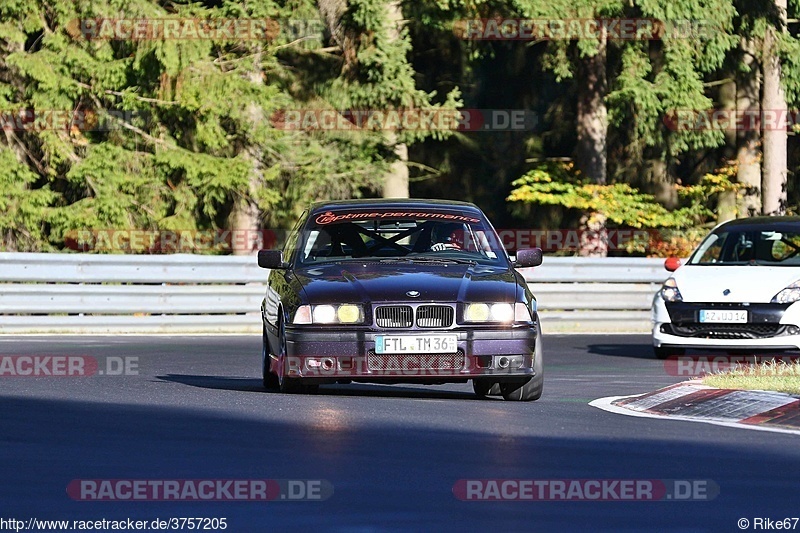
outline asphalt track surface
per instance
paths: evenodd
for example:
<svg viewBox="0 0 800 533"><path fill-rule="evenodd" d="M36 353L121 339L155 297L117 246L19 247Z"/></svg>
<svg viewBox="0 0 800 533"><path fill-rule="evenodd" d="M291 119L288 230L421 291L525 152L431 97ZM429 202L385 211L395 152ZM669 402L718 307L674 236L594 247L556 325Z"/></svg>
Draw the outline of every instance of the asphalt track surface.
<svg viewBox="0 0 800 533"><path fill-rule="evenodd" d="M475 399L468 384L433 386L329 385L312 397L263 392L259 379L260 340L258 336L184 337L0 337L0 355L86 355L103 363L109 357L135 358L138 374L121 376L63 377L0 377L0 518L93 520L129 518L147 520L175 517L226 517L229 531L717 531L739 531L739 518L781 519L800 516L800 447L796 436L676 421L635 418L604 412L586 404L599 397L642 393L683 380L666 372L664 363L652 358L647 335L550 335L545 337L545 391L541 401L525 403ZM335 493L326 501L216 502L74 501L65 490L72 479L327 479ZM712 480L720 489L716 499L695 501L461 501L454 496L453 487L459 479L635 479Z"/></svg>

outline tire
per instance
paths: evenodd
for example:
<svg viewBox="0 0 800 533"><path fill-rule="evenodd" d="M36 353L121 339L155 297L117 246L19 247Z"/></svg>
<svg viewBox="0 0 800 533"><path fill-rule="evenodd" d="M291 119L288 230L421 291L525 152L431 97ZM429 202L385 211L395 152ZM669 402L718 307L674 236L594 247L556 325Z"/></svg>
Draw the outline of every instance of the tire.
<svg viewBox="0 0 800 533"><path fill-rule="evenodd" d="M268 340L265 328L262 333L262 383L265 389L270 390L275 390L279 388L279 384L277 375L271 372L269 368L271 358Z"/></svg>
<svg viewBox="0 0 800 533"><path fill-rule="evenodd" d="M533 366L535 375L525 381L507 382L500 384L500 392L505 400L512 401L534 401L539 399L543 392L544 377L543 368L543 349L541 331L537 334Z"/></svg>
<svg viewBox="0 0 800 533"><path fill-rule="evenodd" d="M669 358L671 356L680 356L685 354L686 350L682 348L668 347L657 347L653 346L654 353L657 359L662 360Z"/></svg>
<svg viewBox="0 0 800 533"><path fill-rule="evenodd" d="M481 398L492 395L500 395L500 384L487 379L479 379L472 379L472 383L473 389L476 395Z"/></svg>
<svg viewBox="0 0 800 533"><path fill-rule="evenodd" d="M319 390L319 385L315 384L304 384L301 379L295 378L284 378L281 383L279 388L280 392L288 394L316 394Z"/></svg>
<svg viewBox="0 0 800 533"><path fill-rule="evenodd" d="M278 333L279 352L278 354L279 372L276 378L278 390L282 393L291 394L316 393L318 390L318 385L304 385L301 379L297 378L290 378L283 375L285 371L286 357L287 352L286 347L285 330L283 318L279 316Z"/></svg>
<svg viewBox="0 0 800 533"><path fill-rule="evenodd" d="M288 394L300 394L304 392L303 387L299 379L295 378L283 378L280 382L279 389L281 393Z"/></svg>

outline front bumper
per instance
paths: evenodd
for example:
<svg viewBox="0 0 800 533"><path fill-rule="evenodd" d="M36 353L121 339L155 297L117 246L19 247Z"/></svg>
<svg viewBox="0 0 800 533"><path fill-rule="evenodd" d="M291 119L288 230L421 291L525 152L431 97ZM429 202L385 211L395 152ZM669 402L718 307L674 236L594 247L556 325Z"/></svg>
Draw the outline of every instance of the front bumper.
<svg viewBox="0 0 800 533"><path fill-rule="evenodd" d="M791 304L751 303L701 303L681 302L667 303L657 294L654 299L652 311L653 331L653 346L658 347L692 348L699 349L745 349L800 350L800 302ZM710 309L748 311L748 322L740 324L728 323L700 323L698 318L700 309Z"/></svg>
<svg viewBox="0 0 800 533"><path fill-rule="evenodd" d="M413 382L423 381L441 383L484 377L497 378L524 378L535 376L534 364L537 330L535 325L501 329L458 329L392 332L368 330L348 330L293 328L286 328L286 358L284 372L287 377L310 379L321 382L350 381ZM423 335L444 334L457 335L457 352L448 354L375 354L375 336L388 334L397 335Z"/></svg>

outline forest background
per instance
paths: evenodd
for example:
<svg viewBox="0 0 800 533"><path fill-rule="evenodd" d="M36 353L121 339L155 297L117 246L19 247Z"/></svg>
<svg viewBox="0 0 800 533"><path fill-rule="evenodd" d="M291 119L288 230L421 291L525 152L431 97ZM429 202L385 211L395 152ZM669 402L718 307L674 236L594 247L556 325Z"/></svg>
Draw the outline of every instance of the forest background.
<svg viewBox="0 0 800 533"><path fill-rule="evenodd" d="M445 198L478 203L497 227L519 232L579 232L581 245L550 250L561 254L685 256L709 228L721 221L742 216L797 214L798 202L800 63L798 4L777 0L430 0L426 1L324 0L174 2L146 0L3 0L0 13L0 251L42 251L251 253L260 246L275 245L311 201L371 197ZM214 234L212 245L164 248L163 236ZM641 238L609 245L582 236L634 229ZM97 236L117 236L101 246ZM421 115L437 119L419 124Z"/></svg>

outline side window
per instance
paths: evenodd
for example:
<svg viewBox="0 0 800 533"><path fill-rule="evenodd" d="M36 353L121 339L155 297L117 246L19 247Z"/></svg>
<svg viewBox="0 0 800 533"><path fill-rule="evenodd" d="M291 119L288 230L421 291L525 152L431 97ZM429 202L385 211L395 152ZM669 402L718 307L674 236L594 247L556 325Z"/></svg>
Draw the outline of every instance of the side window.
<svg viewBox="0 0 800 533"><path fill-rule="evenodd" d="M301 229L304 225L309 211L305 211L291 231L283 249L284 261L291 263L293 262L297 247Z"/></svg>
<svg viewBox="0 0 800 533"><path fill-rule="evenodd" d="M794 233L781 233L772 232L764 241L768 244L767 253L758 259L776 262L785 262L793 264L800 263L800 234Z"/></svg>
<svg viewBox="0 0 800 533"><path fill-rule="evenodd" d="M712 233L702 245L698 252L696 263L715 263L719 261L722 252L724 241L725 241L724 236L713 234Z"/></svg>
<svg viewBox="0 0 800 533"><path fill-rule="evenodd" d="M327 258L336 255L341 256L345 255L341 251L341 245L337 244L334 248L334 243L330 233L326 229L320 230L315 229L313 230L308 230L302 252L301 259L303 262L310 261L316 261L321 258Z"/></svg>

